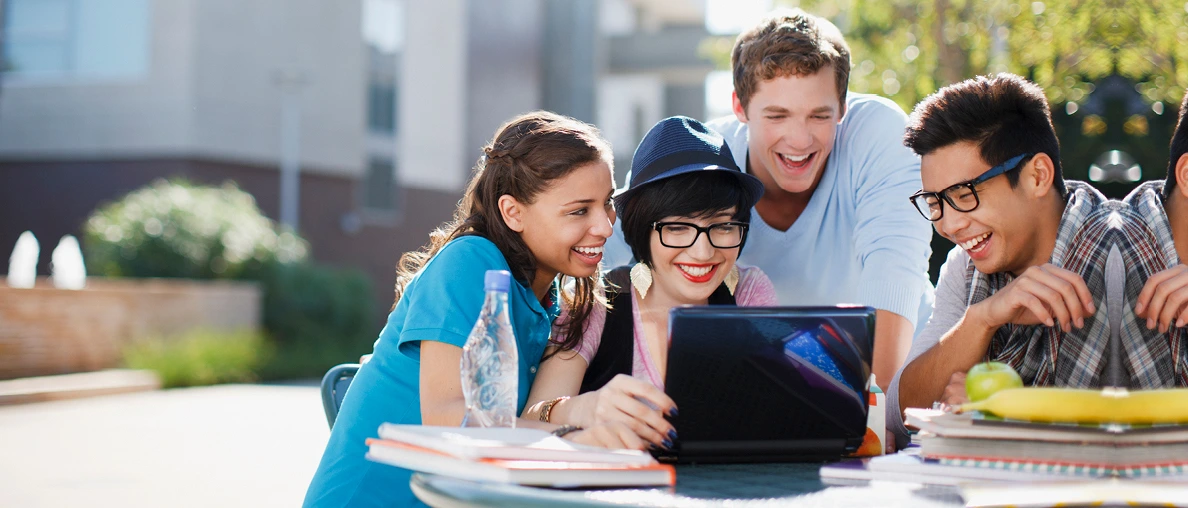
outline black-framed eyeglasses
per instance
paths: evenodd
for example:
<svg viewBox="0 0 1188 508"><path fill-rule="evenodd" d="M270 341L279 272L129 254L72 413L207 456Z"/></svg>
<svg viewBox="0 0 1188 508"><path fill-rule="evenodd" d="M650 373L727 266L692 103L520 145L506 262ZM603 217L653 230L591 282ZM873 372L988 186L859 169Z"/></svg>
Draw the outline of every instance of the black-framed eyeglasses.
<svg viewBox="0 0 1188 508"><path fill-rule="evenodd" d="M971 212L980 205L980 200L975 187L995 177L1020 168L1032 154L1027 153L1015 156L990 169L973 179L955 184L938 192L932 192L920 191L912 195L909 199L921 215L929 221L939 221L943 216L944 211L942 200L955 210L961 212Z"/></svg>
<svg viewBox="0 0 1188 508"><path fill-rule="evenodd" d="M716 248L726 249L739 247L745 239L749 223L732 221L713 224L705 227L686 222L657 222L653 224L654 229L659 232L659 238L662 245L671 248L685 248L693 246L701 234L705 233L711 245Z"/></svg>

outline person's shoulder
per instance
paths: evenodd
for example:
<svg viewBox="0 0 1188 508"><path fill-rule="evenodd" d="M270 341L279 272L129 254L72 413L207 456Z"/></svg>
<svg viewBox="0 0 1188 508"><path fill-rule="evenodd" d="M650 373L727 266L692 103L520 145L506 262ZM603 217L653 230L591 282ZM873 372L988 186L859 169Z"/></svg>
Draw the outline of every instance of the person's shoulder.
<svg viewBox="0 0 1188 508"><path fill-rule="evenodd" d="M737 265L739 269L740 279L754 278L758 277L767 278L766 274L757 266L751 266L738 263Z"/></svg>
<svg viewBox="0 0 1188 508"><path fill-rule="evenodd" d="M906 125L907 115L899 105L890 99L877 95L852 92L847 92L847 110L843 119L843 125L867 126L872 122L893 122L901 126ZM881 123L871 127L881 128L885 126Z"/></svg>
<svg viewBox="0 0 1188 508"><path fill-rule="evenodd" d="M462 272L483 271L491 269L508 269L508 264L503 254L492 241L484 237L476 235L469 235L456 238L446 243L426 265L426 270L431 267L448 269L451 273Z"/></svg>
<svg viewBox="0 0 1188 508"><path fill-rule="evenodd" d="M946 264L950 263L959 264L963 266L967 265L970 260L970 258L967 252L959 246L953 246L946 256Z"/></svg>
<svg viewBox="0 0 1188 508"><path fill-rule="evenodd" d="M746 158L748 151L748 134L747 125L739 120L734 115L728 115L706 122L707 127L721 135L730 149L737 164L741 167L746 167Z"/></svg>
<svg viewBox="0 0 1188 508"><path fill-rule="evenodd" d="M728 133L733 134L745 129L745 125L732 115L724 116L708 120L704 124L725 137Z"/></svg>
<svg viewBox="0 0 1188 508"><path fill-rule="evenodd" d="M779 303L774 286L770 279L759 267L736 264L739 270L739 278L735 294L738 304L742 306L773 306Z"/></svg>
<svg viewBox="0 0 1188 508"><path fill-rule="evenodd" d="M934 295L934 310L942 306L949 307L956 304L950 301L959 301L963 304L967 298L970 280L968 278L971 260L968 254L958 246L954 246L947 255L945 260L940 269Z"/></svg>
<svg viewBox="0 0 1188 508"><path fill-rule="evenodd" d="M1151 180L1142 183L1130 192L1122 201L1127 205L1133 207L1149 203L1157 203L1162 206L1163 202L1165 180Z"/></svg>
<svg viewBox="0 0 1188 508"><path fill-rule="evenodd" d="M764 271L757 266L744 265L740 263L735 263L739 271L739 286L749 286L753 285L764 286L772 286L774 291L773 283Z"/></svg>
<svg viewBox="0 0 1188 508"><path fill-rule="evenodd" d="M503 257L497 246L490 240L482 236L476 235L465 235L453 239L443 245L438 254L439 256L448 252L452 255L473 255L488 256L493 255Z"/></svg>
<svg viewBox="0 0 1188 508"><path fill-rule="evenodd" d="M705 125L719 134L726 140L728 144L736 144L741 141L745 144L747 132L747 125L739 120L733 114L706 121Z"/></svg>
<svg viewBox="0 0 1188 508"><path fill-rule="evenodd" d="M854 109L866 111L886 111L898 113L900 115L906 116L902 108L895 102L888 98L874 94L861 93L855 92L847 92L847 109Z"/></svg>
<svg viewBox="0 0 1188 508"><path fill-rule="evenodd" d="M1062 223L1067 222L1079 229L1083 225L1095 222L1101 222L1106 219L1098 216L1107 215L1113 211L1127 208L1126 204L1120 201L1110 199L1090 184L1082 181L1065 179L1064 183L1066 195Z"/></svg>
<svg viewBox="0 0 1188 508"><path fill-rule="evenodd" d="M940 274L943 279L947 275L962 274L961 278L964 279L964 273L971 262L971 259L966 251L959 246L954 246L948 253L942 266Z"/></svg>

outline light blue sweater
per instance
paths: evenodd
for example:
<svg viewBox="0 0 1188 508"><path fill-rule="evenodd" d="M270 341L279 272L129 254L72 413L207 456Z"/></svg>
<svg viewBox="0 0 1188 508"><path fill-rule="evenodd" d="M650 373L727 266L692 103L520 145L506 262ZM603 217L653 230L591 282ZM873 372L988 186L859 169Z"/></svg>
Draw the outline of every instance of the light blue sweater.
<svg viewBox="0 0 1188 508"><path fill-rule="evenodd" d="M831 305L841 303L858 303L904 316L919 332L931 313L933 289L927 274L932 226L910 205L908 197L920 188L919 158L902 144L907 117L895 103L877 96L849 92L846 113L837 129L837 135L824 173L806 210L786 232L769 227L755 211L740 263L760 267L773 282L781 305ZM747 167L747 126L731 116L707 123L725 137L740 167ZM616 226L616 235L607 243L605 266L619 266L629 261L631 254Z"/></svg>

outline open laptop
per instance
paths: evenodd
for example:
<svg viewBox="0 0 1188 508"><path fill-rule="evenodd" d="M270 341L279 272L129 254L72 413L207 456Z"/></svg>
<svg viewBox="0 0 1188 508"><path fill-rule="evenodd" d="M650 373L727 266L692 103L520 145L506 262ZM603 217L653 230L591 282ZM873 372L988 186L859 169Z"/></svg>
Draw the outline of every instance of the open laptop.
<svg viewBox="0 0 1188 508"><path fill-rule="evenodd" d="M874 335L875 308L852 306L822 307L754 307L708 306L674 308L671 312L669 326L671 341L667 362L666 391L679 407L679 415L671 418L679 436L672 451L658 452L659 459L679 462L752 462L832 459L856 450L863 441L867 424L868 398Z"/></svg>

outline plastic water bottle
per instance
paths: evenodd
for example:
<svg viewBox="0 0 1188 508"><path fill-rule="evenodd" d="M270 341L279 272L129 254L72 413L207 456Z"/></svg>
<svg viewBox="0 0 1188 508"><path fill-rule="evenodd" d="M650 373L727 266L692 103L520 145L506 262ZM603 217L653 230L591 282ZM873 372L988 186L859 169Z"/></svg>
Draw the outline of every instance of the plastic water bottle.
<svg viewBox="0 0 1188 508"><path fill-rule="evenodd" d="M461 425L473 427L514 427L517 415L518 389L518 350L509 315L508 302L508 292L511 281L511 273L503 270L488 270L485 276L485 287L486 297L481 313L464 346L460 366L462 387L467 411Z"/></svg>

